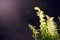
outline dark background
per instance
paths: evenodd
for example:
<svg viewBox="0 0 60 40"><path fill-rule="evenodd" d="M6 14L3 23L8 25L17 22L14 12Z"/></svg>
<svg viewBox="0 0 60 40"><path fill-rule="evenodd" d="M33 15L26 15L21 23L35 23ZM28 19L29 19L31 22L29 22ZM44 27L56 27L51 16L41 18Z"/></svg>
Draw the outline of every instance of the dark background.
<svg viewBox="0 0 60 40"><path fill-rule="evenodd" d="M60 1L59 0L22 0L21 4L20 4L20 1L19 1L20 6L19 7L17 11L18 11L19 14L20 16L19 17L21 16L23 18L21 19L22 20L21 22L20 21L18 21L18 24L15 22L15 20L13 19L14 22L11 21L11 22L8 21L8 22L7 22L8 24L7 24L4 26L4 24L2 24L2 22L0 21L0 40L33 40L33 38L32 38L32 33L31 30L29 29L28 25L30 23L36 26L36 28L40 28L38 26L39 25L39 22L38 21L39 21L39 18L36 16L36 11L34 9L35 6L39 6L43 12L44 11L45 13L46 14L50 16L54 16L55 17L55 21L58 23L58 16L60 16ZM3 23L6 22L3 20L4 22ZM11 25L10 23L12 23ZM20 24L22 25L20 26ZM20 20L20 19L17 19ZM14 18L16 18L14 17ZM12 25L12 24L14 24ZM22 15L22 16L21 16ZM10 25L10 26L9 26ZM7 26L7 27L6 27ZM60 27L59 28L60 28Z"/></svg>

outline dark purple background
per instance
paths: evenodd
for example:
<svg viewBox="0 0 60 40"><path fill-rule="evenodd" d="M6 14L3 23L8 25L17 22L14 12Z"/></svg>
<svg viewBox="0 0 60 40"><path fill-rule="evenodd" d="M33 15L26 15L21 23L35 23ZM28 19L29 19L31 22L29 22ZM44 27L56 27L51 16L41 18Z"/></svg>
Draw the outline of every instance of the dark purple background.
<svg viewBox="0 0 60 40"><path fill-rule="evenodd" d="M0 0L0 40L33 40L33 38L32 38L32 33L31 30L28 28L28 23L30 23L36 26L37 29L39 24L38 22L39 20L38 17L36 16L36 13L35 10L33 9L35 6L39 6L41 8L41 10L43 10L45 12L45 14L48 14L49 16L54 16L56 20L57 19L57 16L60 16L59 12L60 13L60 6L59 6L60 1L57 0ZM57 20L56 21L57 21Z"/></svg>
<svg viewBox="0 0 60 40"><path fill-rule="evenodd" d="M0 0L0 40L33 40L31 31L30 30L28 27L28 21L26 17L27 13L26 14L26 10L28 10L29 6L32 6L30 5L31 1L29 0L30 1L26 0L27 1L23 0Z"/></svg>

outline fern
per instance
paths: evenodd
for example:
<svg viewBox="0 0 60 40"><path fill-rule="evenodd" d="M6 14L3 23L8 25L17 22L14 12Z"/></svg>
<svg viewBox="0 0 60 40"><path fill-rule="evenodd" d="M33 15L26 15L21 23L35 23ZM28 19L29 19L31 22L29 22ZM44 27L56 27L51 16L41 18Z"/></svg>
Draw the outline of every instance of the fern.
<svg viewBox="0 0 60 40"><path fill-rule="evenodd" d="M43 11L41 11L39 7L34 7L35 10L37 10L37 16L38 16L40 20L39 19L40 24L40 26L39 24L40 29L35 29L35 26L29 24L29 28L32 30L33 34L34 35L32 35L35 40L60 40L59 37L59 35L57 31L57 26L55 22L53 20L54 17L50 17L47 15L45 15ZM45 16L47 19L47 20L44 18Z"/></svg>

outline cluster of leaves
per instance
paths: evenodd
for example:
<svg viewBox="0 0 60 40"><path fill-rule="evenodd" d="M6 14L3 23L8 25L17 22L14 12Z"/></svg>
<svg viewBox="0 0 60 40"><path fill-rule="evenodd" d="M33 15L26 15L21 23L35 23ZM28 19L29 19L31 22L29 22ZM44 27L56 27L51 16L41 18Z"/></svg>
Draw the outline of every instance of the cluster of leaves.
<svg viewBox="0 0 60 40"><path fill-rule="evenodd" d="M57 31L57 26L55 22L53 20L54 17L51 17L47 15L45 15L43 11L41 11L39 7L34 7L35 10L37 10L37 16L38 16L40 20L39 19L40 24L40 26L39 24L40 29L35 29L35 26L29 24L29 28L32 30L33 34L34 35L32 35L35 40L60 40L59 37L59 35Z"/></svg>

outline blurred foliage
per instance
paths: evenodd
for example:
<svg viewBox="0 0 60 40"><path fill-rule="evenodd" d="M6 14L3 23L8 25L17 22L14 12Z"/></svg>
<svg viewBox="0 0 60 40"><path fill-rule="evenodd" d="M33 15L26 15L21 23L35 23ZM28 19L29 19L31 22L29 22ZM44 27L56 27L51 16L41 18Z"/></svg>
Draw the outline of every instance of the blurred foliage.
<svg viewBox="0 0 60 40"><path fill-rule="evenodd" d="M38 16L40 20L39 19L40 25L39 26L40 28L39 29L35 29L35 26L29 24L29 28L32 30L33 34L34 35L32 35L35 40L60 40L59 37L59 35L57 31L58 29L57 30L57 25L53 20L54 17L51 17L47 15L46 16L42 10L41 11L39 7L34 7L35 10L37 10L37 16Z"/></svg>

